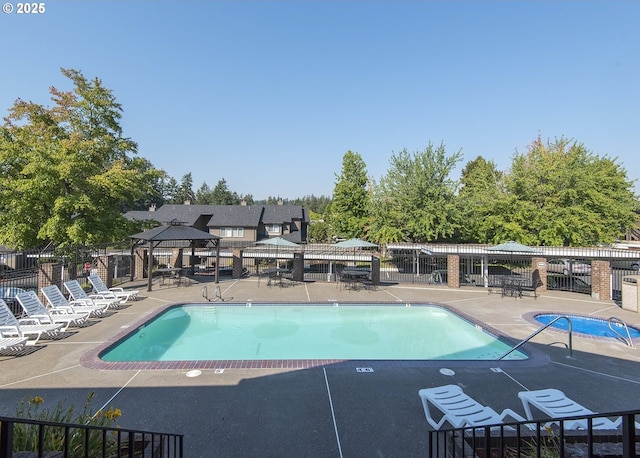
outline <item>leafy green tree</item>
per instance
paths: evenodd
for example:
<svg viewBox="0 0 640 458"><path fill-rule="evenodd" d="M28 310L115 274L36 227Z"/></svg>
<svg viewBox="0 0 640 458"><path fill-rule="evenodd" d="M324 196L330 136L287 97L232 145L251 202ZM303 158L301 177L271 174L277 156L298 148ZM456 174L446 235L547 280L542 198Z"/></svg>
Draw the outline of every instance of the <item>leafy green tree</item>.
<svg viewBox="0 0 640 458"><path fill-rule="evenodd" d="M492 161L487 161L481 156L467 163L461 174L461 186L456 200L460 217L457 237L458 241L470 243L491 243L495 241L495 236L505 224L502 211L497 211L504 203L509 201L509 197L506 193L505 184L505 174L497 169L496 164Z"/></svg>
<svg viewBox="0 0 640 458"><path fill-rule="evenodd" d="M563 138L545 144L538 138L528 149L526 153L515 155L507 183L512 200L505 214L509 230L506 237L526 243L543 245L586 246L612 242L620 237L626 230L636 226L638 205L633 190L633 183L627 178L625 170L614 160L606 157L599 157L587 150L583 144Z"/></svg>
<svg viewBox="0 0 640 458"><path fill-rule="evenodd" d="M137 149L136 143L123 135L120 123L122 108L109 89L105 88L99 79L87 80L78 70L62 69L62 73L74 84L73 91L66 92L51 87L50 92L54 106L50 108L18 99L10 109L0 133L0 243L16 248L31 248L50 241L58 245L98 243L124 239L128 234L128 224L122 213L133 207L133 203L152 193L154 184L163 173L152 168L147 160L135 156Z"/></svg>
<svg viewBox="0 0 640 458"><path fill-rule="evenodd" d="M369 218L368 209L368 193L367 188L369 181L367 175L366 164L358 153L348 150L343 157L341 174L336 176L332 202L328 212L330 221L335 235L344 238L365 237Z"/></svg>
<svg viewBox="0 0 640 458"><path fill-rule="evenodd" d="M457 183L449 178L461 156L461 151L448 156L443 143L435 149L430 142L424 151L411 154L405 149L399 153L392 155L388 172L374 188L375 195L371 200L375 203L371 207L371 226L370 233L373 239L381 243L392 241L404 241L420 243L438 241L444 241L453 236L457 228L456 223L459 219L455 202L455 194Z"/></svg>
<svg viewBox="0 0 640 458"><path fill-rule="evenodd" d="M332 234L330 225L324 221L321 214L310 210L310 222L308 230L307 238L309 243L327 243L331 241Z"/></svg>

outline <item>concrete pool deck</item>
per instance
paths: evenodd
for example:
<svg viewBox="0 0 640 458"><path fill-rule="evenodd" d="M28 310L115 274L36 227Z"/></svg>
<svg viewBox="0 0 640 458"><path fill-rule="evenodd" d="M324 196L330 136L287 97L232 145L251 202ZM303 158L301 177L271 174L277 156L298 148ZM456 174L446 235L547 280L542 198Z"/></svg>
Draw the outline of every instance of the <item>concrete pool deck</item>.
<svg viewBox="0 0 640 458"><path fill-rule="evenodd" d="M188 368L156 370L95 370L80 364L81 357L159 308L171 303L204 301L204 287L213 304L217 286L206 277L187 286L154 286L154 291L146 293L146 282L129 283L124 287L140 289L140 299L87 327L74 329L68 337L54 341L42 341L39 349L20 357L0 357L0 415L13 416L20 400L38 395L54 406L59 400L82 407L89 392L95 392L94 409L107 405L123 410L117 424L123 427L185 434L186 457L415 457L426 455L428 426L417 393L419 389L447 384L459 384L469 395L499 411L509 407L524 416L517 392L527 389L557 388L593 411L608 412L640 408L640 350L615 341L573 336L573 358L568 358L567 335L549 330L537 335L526 348L537 353L536 362L441 362L422 367L394 367L373 361L367 364L374 372L359 372L351 365L332 364L301 369L292 368L203 370L198 377L187 377ZM219 292L225 302L427 302L447 305L484 323L519 342L540 327L523 318L532 311L584 314L607 318L614 316L640 328L640 314L623 310L611 301L598 301L578 293L548 292L537 298L503 298L480 288L459 289L407 284L383 285L374 290L340 290L334 283L314 282L271 288L253 278L221 281ZM442 375L440 368L452 369L455 375Z"/></svg>

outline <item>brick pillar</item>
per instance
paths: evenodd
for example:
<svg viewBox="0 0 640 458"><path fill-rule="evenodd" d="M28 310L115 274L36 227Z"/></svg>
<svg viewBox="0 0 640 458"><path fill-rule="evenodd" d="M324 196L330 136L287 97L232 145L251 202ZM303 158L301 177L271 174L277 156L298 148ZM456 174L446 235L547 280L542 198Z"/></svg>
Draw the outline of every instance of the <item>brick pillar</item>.
<svg viewBox="0 0 640 458"><path fill-rule="evenodd" d="M371 262L371 281L373 285L380 285L380 258L373 256Z"/></svg>
<svg viewBox="0 0 640 458"><path fill-rule="evenodd" d="M62 281L62 272L63 268L61 263L44 263L39 266L38 275L38 294L42 302L46 304L46 300L41 292L41 288L52 285L56 285L60 288Z"/></svg>
<svg viewBox="0 0 640 458"><path fill-rule="evenodd" d="M448 255L447 258L448 284L449 288L460 288L460 259L459 255Z"/></svg>
<svg viewBox="0 0 640 458"><path fill-rule="evenodd" d="M540 257L533 257L531 262L532 280L532 286L538 290L538 292L543 292L547 291L547 279L546 258Z"/></svg>
<svg viewBox="0 0 640 458"><path fill-rule="evenodd" d="M601 300L611 300L611 271L610 262L605 260L592 260L591 279L592 297Z"/></svg>
<svg viewBox="0 0 640 458"><path fill-rule="evenodd" d="M243 250L239 248L232 248L232 278L241 278L243 269Z"/></svg>
<svg viewBox="0 0 640 458"><path fill-rule="evenodd" d="M133 276L135 280L140 280L146 277L144 273L147 266L147 262L148 250L143 248L138 248L134 251L133 260Z"/></svg>
<svg viewBox="0 0 640 458"><path fill-rule="evenodd" d="M108 288L112 287L113 285L114 261L113 256L106 255L102 255L97 257L97 274L103 281Z"/></svg>
<svg viewBox="0 0 640 458"><path fill-rule="evenodd" d="M296 281L300 281L300 282L304 281L304 253L300 252L294 252L293 257L293 280Z"/></svg>

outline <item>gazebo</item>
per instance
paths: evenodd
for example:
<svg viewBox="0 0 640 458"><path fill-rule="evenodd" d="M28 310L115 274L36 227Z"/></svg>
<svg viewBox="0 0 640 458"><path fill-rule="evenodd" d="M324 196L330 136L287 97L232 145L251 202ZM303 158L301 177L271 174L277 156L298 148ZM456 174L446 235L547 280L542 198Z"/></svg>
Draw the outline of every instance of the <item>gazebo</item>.
<svg viewBox="0 0 640 458"><path fill-rule="evenodd" d="M144 242L148 242L148 282L147 291L152 291L153 249L164 243L173 242L189 242L192 258L195 254L196 241L207 242L216 250L215 278L216 284L219 280L218 270L219 268L219 249L218 251L220 237L198 229L173 222L171 224L159 226L149 230L130 236L132 241L131 252L133 258L135 248Z"/></svg>

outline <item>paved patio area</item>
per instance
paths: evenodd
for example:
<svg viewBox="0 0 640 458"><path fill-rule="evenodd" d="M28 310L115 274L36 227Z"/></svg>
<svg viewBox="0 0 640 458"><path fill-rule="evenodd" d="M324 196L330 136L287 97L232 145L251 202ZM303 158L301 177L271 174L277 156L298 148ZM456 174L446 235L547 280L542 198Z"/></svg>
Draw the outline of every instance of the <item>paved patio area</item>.
<svg viewBox="0 0 640 458"><path fill-rule="evenodd" d="M62 400L82 407L89 391L95 391L94 408L106 405L122 409L119 426L185 434L186 457L424 457L427 450L427 426L417 392L420 388L459 383L469 395L497 410L508 408L525 415L516 393L524 389L557 388L596 412L640 409L640 350L618 342L573 336L573 358L568 358L567 335L547 330L536 337L525 348L539 356L524 362L434 362L423 367L400 368L374 362L368 364L374 372L357 372L353 366L341 364L299 369L247 369L203 370L199 377L186 377L187 369L153 370L95 370L81 364L81 357L167 303L206 301L204 293L214 302L217 286L204 276L187 286L154 286L154 291L147 293L145 281L124 285L141 291L139 300L92 325L74 330L72 335L57 341L43 341L42 348L22 357L0 357L0 415L14 415L17 403L25 397L39 396L52 405ZM219 292L225 302L386 302L430 302L448 305L490 326L518 342L540 327L522 317L532 311L588 314L604 318L615 316L640 328L640 315L620 309L614 302L593 300L581 294L550 292L537 298L503 298L479 288L455 290L406 284L382 285L376 290L344 291L329 283L309 282L285 288L269 287L253 278L220 282ZM452 369L455 375L442 375L440 368Z"/></svg>

